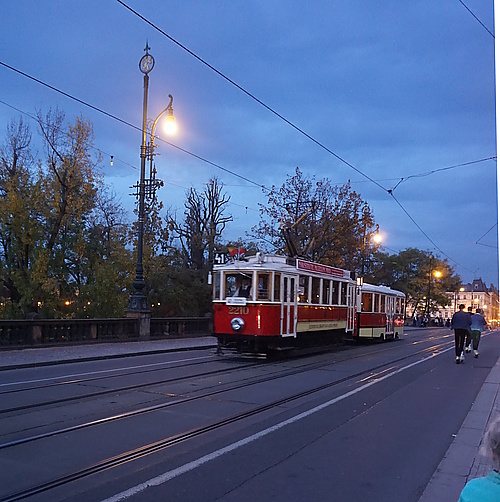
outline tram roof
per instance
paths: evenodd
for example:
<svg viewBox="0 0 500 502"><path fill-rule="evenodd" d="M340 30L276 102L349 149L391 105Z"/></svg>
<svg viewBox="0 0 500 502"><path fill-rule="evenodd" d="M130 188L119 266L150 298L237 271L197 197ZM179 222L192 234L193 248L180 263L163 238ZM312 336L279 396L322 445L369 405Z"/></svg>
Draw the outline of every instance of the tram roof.
<svg viewBox="0 0 500 502"><path fill-rule="evenodd" d="M267 269L273 271L310 273L311 274L326 276L339 279L351 279L351 273L347 270L342 269L309 261L299 258L292 258L280 255L257 253L256 255L247 257L238 260L234 260L224 264L214 265L214 271L224 270L231 271Z"/></svg>
<svg viewBox="0 0 500 502"><path fill-rule="evenodd" d="M362 292L375 292L388 294L398 296L405 297L405 295L402 291L395 290L387 286L375 285L367 283L363 283L361 287Z"/></svg>

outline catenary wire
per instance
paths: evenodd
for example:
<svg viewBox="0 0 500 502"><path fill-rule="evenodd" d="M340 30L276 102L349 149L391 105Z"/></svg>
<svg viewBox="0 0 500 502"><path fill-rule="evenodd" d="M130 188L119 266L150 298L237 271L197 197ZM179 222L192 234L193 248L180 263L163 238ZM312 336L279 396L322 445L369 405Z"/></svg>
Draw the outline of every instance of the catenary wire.
<svg viewBox="0 0 500 502"><path fill-rule="evenodd" d="M440 172L467 166L491 160L496 160L498 156L492 156L485 158L455 165L442 168L440 168L422 173L420 173L401 178L399 182L391 189L390 188L389 193L394 192L397 187L401 184L413 178L424 177Z"/></svg>
<svg viewBox="0 0 500 502"><path fill-rule="evenodd" d="M158 28L149 21L129 7L120 0L116 0L121 4L149 24L210 68L274 114L319 146L344 163L393 197L395 201L420 231L438 251L455 263L466 269L468 269L445 254L435 243L394 196L393 189L387 189L379 183L368 176L354 166L343 159L321 143L257 98L202 59L194 53ZM5 67L37 83L63 95L69 99L73 100L98 112L134 129L142 132L142 129L106 111L55 87L12 66L0 61L0 65ZM256 186L269 191L265 186L247 178L204 158L163 139L158 137L160 141L201 161L213 166Z"/></svg>
<svg viewBox="0 0 500 502"><path fill-rule="evenodd" d="M462 5L476 20L494 39L495 37L495 36L482 22L471 10L462 0L458 0Z"/></svg>
<svg viewBox="0 0 500 502"><path fill-rule="evenodd" d="M442 251L394 196L394 189L388 189L334 152L329 148L289 120L229 77L184 45L178 41L145 17L121 0L117 0L118 3L145 22L150 26L211 70L252 99L307 138L340 161L377 186L390 195L420 231L432 244L436 249L455 263L465 268Z"/></svg>
<svg viewBox="0 0 500 502"><path fill-rule="evenodd" d="M104 110L76 97L26 73L5 63L0 60L0 65L5 67L35 82L63 95L68 98L90 108L138 131L142 131L142 129L137 126L118 117ZM219 165L172 143L165 140L159 137L155 137L160 141L180 151L197 159L221 170L247 182L257 186L267 191L271 191L267 187Z"/></svg>
<svg viewBox="0 0 500 502"><path fill-rule="evenodd" d="M479 238L476 242L476 244L480 244L485 246L490 247L490 246L483 244L480 243L479 241L480 241L490 232L496 227L498 226L498 222L496 222L492 227ZM493 247L492 245L491 247Z"/></svg>
<svg viewBox="0 0 500 502"><path fill-rule="evenodd" d="M280 119L321 148L352 169L378 187L387 193L387 189L382 185L336 153L295 124L236 82L185 46L131 7L121 0L116 1L142 20L182 49L213 71L222 78L241 91Z"/></svg>

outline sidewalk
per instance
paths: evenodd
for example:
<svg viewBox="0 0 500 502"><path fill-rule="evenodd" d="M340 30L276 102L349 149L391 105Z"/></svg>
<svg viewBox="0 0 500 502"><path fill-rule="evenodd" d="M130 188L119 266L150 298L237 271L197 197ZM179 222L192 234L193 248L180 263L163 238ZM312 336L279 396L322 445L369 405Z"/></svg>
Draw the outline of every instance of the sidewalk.
<svg viewBox="0 0 500 502"><path fill-rule="evenodd" d="M456 502L466 482L470 479L488 474L492 468L491 462L480 455L478 451L486 428L491 418L500 414L500 357L486 379L472 407L453 442L429 482L419 502ZM31 348L16 350L0 351L0 370L12 369L69 362L125 357L139 353L147 354L198 348L215 348L218 344L213 336L139 342L105 343L83 345Z"/></svg>

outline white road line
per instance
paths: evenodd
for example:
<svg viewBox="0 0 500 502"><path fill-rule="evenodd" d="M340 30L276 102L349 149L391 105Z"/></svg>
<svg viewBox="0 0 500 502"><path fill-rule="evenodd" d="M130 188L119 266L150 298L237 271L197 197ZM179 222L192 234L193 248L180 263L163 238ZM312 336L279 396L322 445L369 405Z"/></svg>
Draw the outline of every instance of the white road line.
<svg viewBox="0 0 500 502"><path fill-rule="evenodd" d="M142 492L151 487L158 486L167 482L172 479L197 468L225 454L233 451L272 433L286 426L294 423L326 408L370 387L375 384L394 376L406 370L451 350L454 350L454 346L430 355L423 359L393 371L344 394L315 407L250 436L204 456L198 459L155 477L102 501L103 502L117 502L125 500L134 496Z"/></svg>

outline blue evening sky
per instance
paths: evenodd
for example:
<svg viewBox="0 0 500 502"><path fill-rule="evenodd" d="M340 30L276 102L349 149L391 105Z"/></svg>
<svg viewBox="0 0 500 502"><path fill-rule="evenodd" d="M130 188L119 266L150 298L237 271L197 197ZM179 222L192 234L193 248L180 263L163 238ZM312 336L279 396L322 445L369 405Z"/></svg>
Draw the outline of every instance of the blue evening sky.
<svg viewBox="0 0 500 502"><path fill-rule="evenodd" d="M476 278L498 285L497 206L495 118L494 28L492 0L463 0L477 19L457 0L348 0L176 1L122 0L146 21L116 0L19 0L1 3L0 110L0 142L4 141L7 123L25 113L59 107L71 123L79 114L94 123L95 145L102 153L105 178L133 219L134 198L128 194L139 176L141 132L18 73L12 67L128 123L141 128L143 81L138 65L148 39L156 64L150 75L148 118L154 119L168 103L168 93L174 96L173 106L179 129L175 138L162 137L209 163L161 142L155 164L165 185L158 194L165 206L182 214L186 190L192 186L201 191L211 176L218 176L231 200L228 211L235 217L225 236L228 240L243 237L259 219L258 204L267 202L260 186L280 186L298 165L304 174L342 184L348 182L371 205L384 238L384 250L391 253L414 246L448 258L466 283ZM208 67L165 35L167 34L320 143L322 148ZM31 122L39 158L44 156L35 122Z"/></svg>

